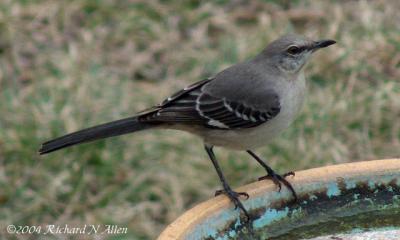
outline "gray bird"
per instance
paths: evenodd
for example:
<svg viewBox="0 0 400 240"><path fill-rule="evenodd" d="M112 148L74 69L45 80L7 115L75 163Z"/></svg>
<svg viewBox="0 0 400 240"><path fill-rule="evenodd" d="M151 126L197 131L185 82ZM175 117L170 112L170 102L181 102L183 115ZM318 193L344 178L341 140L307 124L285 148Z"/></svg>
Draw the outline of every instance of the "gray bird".
<svg viewBox="0 0 400 240"><path fill-rule="evenodd" d="M225 69L213 77L197 82L176 93L159 104L134 116L100 125L75 132L44 143L39 151L41 155L70 146L95 140L129 133L147 129L158 128L182 130L195 134L203 139L205 148L218 174L223 186L223 190L217 191L216 195L222 193L230 198L236 208L240 208L249 220L249 215L239 199L240 194L248 198L247 193L233 191L226 181L213 152L213 146L220 146L230 149L247 151L253 158L265 168L268 174L260 179L271 178L280 190L282 182L291 192L296 200L296 194L290 183L284 177L295 173L291 172L281 175L276 173L260 158L252 151L258 147L263 146L274 138L292 123L301 110L306 94L306 84L303 68L315 51L336 43L332 40L314 41L302 36L291 34L282 37L269 44L263 51L253 58Z"/></svg>

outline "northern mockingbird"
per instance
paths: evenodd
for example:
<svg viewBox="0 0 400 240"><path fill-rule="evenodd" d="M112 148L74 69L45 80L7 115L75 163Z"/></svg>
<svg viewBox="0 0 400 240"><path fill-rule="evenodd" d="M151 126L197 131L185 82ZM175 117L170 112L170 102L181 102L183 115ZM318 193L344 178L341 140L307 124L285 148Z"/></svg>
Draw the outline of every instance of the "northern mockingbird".
<svg viewBox="0 0 400 240"><path fill-rule="evenodd" d="M250 219L249 215L239 199L240 194L248 198L247 193L233 191L227 182L220 168L213 151L213 146L219 146L231 149L247 151L267 172L266 177L271 178L280 190L282 182L291 191L295 199L297 198L295 191L285 177L293 172L283 175L277 174L260 158L252 150L258 147L263 146L270 141L290 125L301 110L306 93L306 85L303 68L315 51L336 43L332 40L313 41L302 36L292 34L281 37L269 44L263 51L253 58L225 69L213 77L197 82L170 96L161 103L134 116L100 125L75 132L44 143L39 151L41 155L70 146L95 140L129 133L147 129L160 128L182 130L195 134L203 139L205 148L215 168L224 188L215 194L223 193Z"/></svg>

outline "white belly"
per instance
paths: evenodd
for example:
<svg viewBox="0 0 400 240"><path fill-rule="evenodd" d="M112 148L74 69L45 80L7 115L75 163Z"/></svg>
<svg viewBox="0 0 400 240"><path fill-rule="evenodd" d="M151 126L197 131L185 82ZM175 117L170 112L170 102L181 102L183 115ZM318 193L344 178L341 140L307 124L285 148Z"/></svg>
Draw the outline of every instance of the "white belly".
<svg viewBox="0 0 400 240"><path fill-rule="evenodd" d="M305 92L306 89L304 75L302 74L296 81L290 82L286 88L282 89L281 98L281 111L276 117L265 123L256 127L233 131L229 130L210 130L200 133L195 133L201 136L206 144L224 147L237 150L248 150L263 146L272 140L290 125L295 119L302 108L304 102Z"/></svg>

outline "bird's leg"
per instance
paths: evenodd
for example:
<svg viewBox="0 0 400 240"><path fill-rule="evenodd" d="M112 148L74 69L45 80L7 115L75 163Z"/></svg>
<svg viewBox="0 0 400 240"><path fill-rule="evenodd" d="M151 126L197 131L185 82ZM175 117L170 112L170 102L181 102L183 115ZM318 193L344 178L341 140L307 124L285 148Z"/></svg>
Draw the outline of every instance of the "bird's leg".
<svg viewBox="0 0 400 240"><path fill-rule="evenodd" d="M242 210L246 217L248 222L252 221L251 220L250 216L239 199L240 196L245 196L247 199L249 196L247 193L243 192L234 192L228 184L225 178L217 161L213 151L213 147L205 145L205 149L209 156L216 170L221 182L223 186L223 190L220 190L215 193L215 195L224 194L234 203L236 209L238 208Z"/></svg>
<svg viewBox="0 0 400 240"><path fill-rule="evenodd" d="M256 154L249 150L246 151L267 171L267 175L259 178L258 180L271 179L278 187L280 192L281 188L281 183L283 183L291 192L294 198L295 203L297 200L297 195L292 185L284 178L291 175L293 176L296 174L292 171L291 171L282 175L277 174L274 170L267 165L264 161L259 158Z"/></svg>

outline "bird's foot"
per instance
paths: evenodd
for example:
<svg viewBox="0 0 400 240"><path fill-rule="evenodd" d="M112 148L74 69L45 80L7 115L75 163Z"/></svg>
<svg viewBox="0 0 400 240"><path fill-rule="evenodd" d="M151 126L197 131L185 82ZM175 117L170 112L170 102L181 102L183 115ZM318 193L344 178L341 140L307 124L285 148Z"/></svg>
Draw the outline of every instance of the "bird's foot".
<svg viewBox="0 0 400 240"><path fill-rule="evenodd" d="M280 193L281 189L281 183L283 183L291 192L294 198L294 202L298 201L297 200L297 195L294 189L290 183L285 179L288 176L295 176L295 173L292 171L286 173L282 175L280 175L276 173L271 169L269 172L267 169L268 174L265 176L263 176L258 179L259 181L267 179L271 179L274 183L274 184L278 186L278 190Z"/></svg>
<svg viewBox="0 0 400 240"><path fill-rule="evenodd" d="M245 192L237 192L233 191L230 187L224 187L224 189L223 190L219 190L215 192L215 196L217 196L223 194L227 196L233 203L235 207L235 209L239 209L238 208L243 212L246 217L246 223L250 225L248 226L251 226L251 219L249 214L245 208L244 207L240 200L239 201L240 196L244 196L246 199L246 201L249 197L249 195Z"/></svg>
<svg viewBox="0 0 400 240"><path fill-rule="evenodd" d="M235 196L237 198L241 197L239 196L243 196L247 199L246 200L250 197L249 196L246 192L236 192L232 190L229 190L233 196ZM226 192L228 191L224 190L218 190L215 192L215 196L220 196L218 195L224 194L229 195Z"/></svg>

